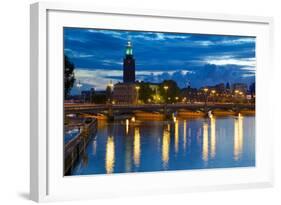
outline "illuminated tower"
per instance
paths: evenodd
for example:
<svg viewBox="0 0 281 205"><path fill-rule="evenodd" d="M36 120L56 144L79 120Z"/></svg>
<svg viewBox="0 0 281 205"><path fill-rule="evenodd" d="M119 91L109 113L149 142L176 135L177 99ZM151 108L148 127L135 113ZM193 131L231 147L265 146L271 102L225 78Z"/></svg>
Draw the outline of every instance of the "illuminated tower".
<svg viewBox="0 0 281 205"><path fill-rule="evenodd" d="M133 56L133 52L131 43L132 42L128 41L125 52L125 57L123 61L123 82L126 83L134 83L135 81L135 60Z"/></svg>

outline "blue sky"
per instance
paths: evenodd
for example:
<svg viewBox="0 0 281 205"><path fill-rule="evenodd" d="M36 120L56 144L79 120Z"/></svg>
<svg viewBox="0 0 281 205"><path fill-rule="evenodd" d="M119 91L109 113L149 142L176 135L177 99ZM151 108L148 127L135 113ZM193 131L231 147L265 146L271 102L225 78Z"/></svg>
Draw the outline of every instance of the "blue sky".
<svg viewBox="0 0 281 205"><path fill-rule="evenodd" d="M83 89L94 87L98 90L104 89L107 83L111 80L115 83L122 80L122 66L126 44L129 38L132 42L133 48L133 52L136 62L136 79L154 82L160 82L166 79L172 79L178 82L179 87L184 87L189 83L194 87L230 82L230 83L241 82L249 84L255 81L256 58L255 57L255 37L211 35L147 32L91 29L77 28L64 28L64 52L75 65L75 76L83 85ZM73 92L77 92L74 87Z"/></svg>

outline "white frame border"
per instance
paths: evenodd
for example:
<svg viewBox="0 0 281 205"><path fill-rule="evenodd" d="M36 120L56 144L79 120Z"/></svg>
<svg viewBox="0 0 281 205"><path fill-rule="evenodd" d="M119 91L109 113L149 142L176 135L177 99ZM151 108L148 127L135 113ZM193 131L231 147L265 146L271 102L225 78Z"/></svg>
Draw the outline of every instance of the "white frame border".
<svg viewBox="0 0 281 205"><path fill-rule="evenodd" d="M229 21L268 24L270 35L270 59L269 66L273 66L272 51L273 53L273 19L269 17L247 16L223 14L203 13L179 11L166 11L148 10L113 8L101 8L94 5L68 3L40 2L31 5L30 10L30 96L30 180L30 199L36 201L50 201L48 194L48 155L47 150L48 142L47 138L48 134L48 124L47 99L48 101L47 82L48 75L47 68L47 14L48 10L55 10L79 12L89 12L113 14L135 15L161 17L198 19L203 20ZM273 186L273 169L272 169L271 179L267 182L236 185L228 185L216 187L214 186L209 187L185 190L171 190L172 193L177 192L215 190L242 188L263 187ZM273 167L273 159L270 166ZM51 198L52 201L57 199ZM66 196L63 200L67 200Z"/></svg>

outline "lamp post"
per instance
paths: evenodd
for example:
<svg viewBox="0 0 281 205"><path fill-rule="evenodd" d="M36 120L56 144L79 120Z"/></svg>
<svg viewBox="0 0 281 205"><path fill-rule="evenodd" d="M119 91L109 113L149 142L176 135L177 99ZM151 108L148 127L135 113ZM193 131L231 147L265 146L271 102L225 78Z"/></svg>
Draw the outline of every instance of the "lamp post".
<svg viewBox="0 0 281 205"><path fill-rule="evenodd" d="M166 99L165 97L166 105L168 100L167 91L169 87L166 85L165 84L164 88L166 96Z"/></svg>
<svg viewBox="0 0 281 205"><path fill-rule="evenodd" d="M79 80L76 86L77 86L77 87L79 91L80 97L80 102L82 98L82 94L81 90L82 84L80 82L80 80Z"/></svg>
<svg viewBox="0 0 281 205"><path fill-rule="evenodd" d="M137 94L137 103L138 105L139 98L139 94L140 86L138 85L134 88L136 88Z"/></svg>
<svg viewBox="0 0 281 205"><path fill-rule="evenodd" d="M108 85L109 89L109 102L112 103L112 94L114 86L111 80Z"/></svg>
<svg viewBox="0 0 281 205"><path fill-rule="evenodd" d="M216 90L212 90L211 92L213 97L213 105L215 101L215 96Z"/></svg>
<svg viewBox="0 0 281 205"><path fill-rule="evenodd" d="M244 94L241 90L239 93L239 94L241 98L241 101L243 104L244 100L243 98Z"/></svg>
<svg viewBox="0 0 281 205"><path fill-rule="evenodd" d="M164 85L164 88L166 96L165 100L164 109L164 114L165 118L169 117L167 115L167 105L168 99L167 92L169 87L166 85Z"/></svg>
<svg viewBox="0 0 281 205"><path fill-rule="evenodd" d="M205 106L207 106L208 97L208 93L209 89L207 88L202 89L204 90L205 96Z"/></svg>
<svg viewBox="0 0 281 205"><path fill-rule="evenodd" d="M237 105L238 103L238 95L240 91L236 89L234 92L235 94L235 101Z"/></svg>

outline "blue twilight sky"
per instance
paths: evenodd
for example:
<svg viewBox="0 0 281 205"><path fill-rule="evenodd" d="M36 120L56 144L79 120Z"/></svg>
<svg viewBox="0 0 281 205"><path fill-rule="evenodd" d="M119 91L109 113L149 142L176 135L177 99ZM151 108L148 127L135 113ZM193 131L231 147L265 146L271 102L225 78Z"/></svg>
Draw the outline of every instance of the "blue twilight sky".
<svg viewBox="0 0 281 205"><path fill-rule="evenodd" d="M255 37L190 34L151 32L144 32L74 28L64 28L64 52L76 66L75 73L76 81L80 80L83 85L83 89L94 87L98 90L103 90L111 79L114 83L122 81L124 51L129 38L133 46L133 52L136 62L136 79L153 82L160 82L166 79L172 79L176 81L180 87L184 87L189 83L194 87L198 88L207 85L230 82L230 83L241 82L249 84L255 81L256 58L255 57ZM77 92L75 87L73 93Z"/></svg>

